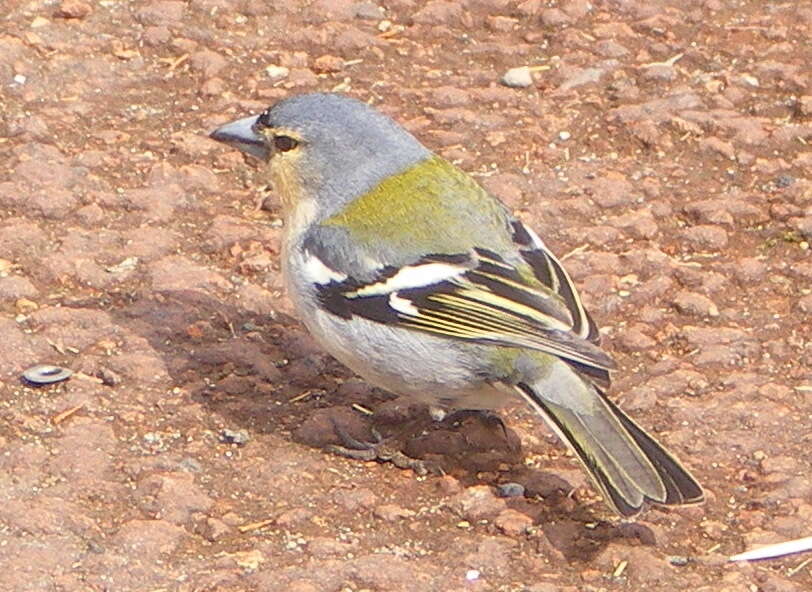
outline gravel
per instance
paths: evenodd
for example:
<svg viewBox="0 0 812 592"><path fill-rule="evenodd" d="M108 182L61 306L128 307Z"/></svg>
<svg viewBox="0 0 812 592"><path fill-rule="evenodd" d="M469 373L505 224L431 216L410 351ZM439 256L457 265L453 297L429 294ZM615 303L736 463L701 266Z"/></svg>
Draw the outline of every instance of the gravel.
<svg viewBox="0 0 812 592"><path fill-rule="evenodd" d="M4 5L0 52L3 106L0 124L0 330L0 590L290 590L299 592L465 590L755 590L794 592L812 589L812 576L803 556L727 566L726 558L754 546L812 535L812 466L807 452L812 380L812 249L810 10L809 3L496 0L262 2L245 0L33 3L12 0ZM454 428L431 425L402 444L446 473L421 477L380 463L360 463L322 453L337 420L354 438L369 439L375 421L388 437L419 411L359 381L317 347L295 320L278 271L282 237L280 203L258 166L206 138L212 128L296 92L335 90L349 93L391 114L434 150L476 175L563 258L619 367L608 394L690 466L709 494L704 506L665 511L650 509L629 525L613 520L575 462L534 414L519 403L502 411L507 433L496 433L474 420ZM42 360L75 371L72 379L37 389L19 379L25 369ZM524 88L506 87L500 76L518 67ZM235 443L221 443L226 425Z"/></svg>

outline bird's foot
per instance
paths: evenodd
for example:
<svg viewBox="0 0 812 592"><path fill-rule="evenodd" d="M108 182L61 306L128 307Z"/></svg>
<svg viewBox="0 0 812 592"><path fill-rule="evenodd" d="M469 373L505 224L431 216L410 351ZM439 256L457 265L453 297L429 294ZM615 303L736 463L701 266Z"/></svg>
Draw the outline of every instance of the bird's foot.
<svg viewBox="0 0 812 592"><path fill-rule="evenodd" d="M425 461L407 456L396 445L395 438L383 438L379 432L372 427L371 430L374 441L370 442L358 440L352 436L341 426L333 420L334 429L343 445L327 445L327 450L335 454L356 460L369 461L388 462L401 469L410 469L419 475L425 475L430 472L435 472L434 468L429 466Z"/></svg>

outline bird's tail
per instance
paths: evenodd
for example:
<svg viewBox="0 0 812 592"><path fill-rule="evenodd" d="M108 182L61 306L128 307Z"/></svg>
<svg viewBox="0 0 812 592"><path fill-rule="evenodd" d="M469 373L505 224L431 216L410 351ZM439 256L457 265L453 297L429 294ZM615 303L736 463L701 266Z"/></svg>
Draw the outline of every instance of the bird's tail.
<svg viewBox="0 0 812 592"><path fill-rule="evenodd" d="M638 513L646 501L666 505L679 505L703 502L704 495L701 487L690 473L667 451L594 386L584 382L585 389L578 396L587 396L590 400L577 406L570 407L546 398L529 385L521 383L515 387L530 404L540 413L555 432L575 453L608 503L622 516L629 517Z"/></svg>

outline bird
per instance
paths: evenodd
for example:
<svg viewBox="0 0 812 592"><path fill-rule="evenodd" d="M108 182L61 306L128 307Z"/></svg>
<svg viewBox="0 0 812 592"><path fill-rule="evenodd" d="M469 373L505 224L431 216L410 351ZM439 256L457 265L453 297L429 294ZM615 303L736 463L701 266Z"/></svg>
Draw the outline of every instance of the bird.
<svg viewBox="0 0 812 592"><path fill-rule="evenodd" d="M703 489L683 464L606 396L615 362L601 346L599 329L585 307L568 272L539 236L469 175L429 149L393 119L364 102L341 94L316 92L285 97L261 113L223 124L209 136L260 160L259 167L279 196L285 227L281 253L284 284L296 312L316 341L330 354L373 385L438 409L491 412L518 396L537 412L577 457L610 508L626 519L650 505L684 505L703 502Z"/></svg>

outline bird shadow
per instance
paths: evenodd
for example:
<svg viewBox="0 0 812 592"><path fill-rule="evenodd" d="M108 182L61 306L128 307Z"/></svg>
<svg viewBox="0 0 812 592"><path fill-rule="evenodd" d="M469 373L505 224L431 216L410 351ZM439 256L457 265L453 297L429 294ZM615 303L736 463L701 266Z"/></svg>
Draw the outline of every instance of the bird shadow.
<svg viewBox="0 0 812 592"><path fill-rule="evenodd" d="M397 436L401 426L427 410L368 385L322 351L295 319L283 314L263 314L231 306L212 296L192 289L149 293L111 312L117 321L148 341L161 356L172 379L194 400L225 419L226 424L258 434L272 434L309 446L321 448L342 442L333 426L338 425L357 440L372 440L374 427L385 437ZM574 485L555 473L527 466L519 437L502 422L470 416L459 421L428 423L401 440L404 454L428 461L466 486L481 484L497 486L507 483L522 483L525 495L507 499L507 505L528 515L540 526L548 545L568 561L588 561L614 540L623 539L645 545L657 544L653 532L645 526L604 520L605 514L573 500Z"/></svg>

